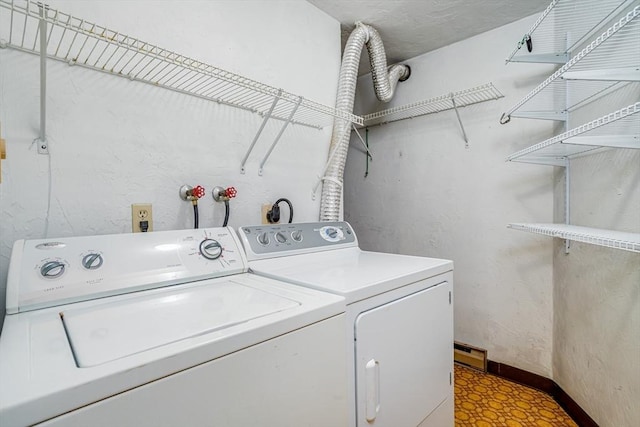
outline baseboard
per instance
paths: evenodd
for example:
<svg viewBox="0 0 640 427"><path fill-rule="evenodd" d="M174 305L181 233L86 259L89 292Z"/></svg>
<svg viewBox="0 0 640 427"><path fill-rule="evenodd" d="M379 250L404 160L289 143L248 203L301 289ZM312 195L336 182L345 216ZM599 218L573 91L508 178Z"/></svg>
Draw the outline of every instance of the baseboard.
<svg viewBox="0 0 640 427"><path fill-rule="evenodd" d="M534 388L550 395L567 413L580 427L598 427L597 423L554 381L545 377L505 364L488 360L487 367L487 372L500 377Z"/></svg>
<svg viewBox="0 0 640 427"><path fill-rule="evenodd" d="M545 377L505 364L488 360L487 371L493 374L510 380L536 389L544 392L552 396L557 386L554 381Z"/></svg>
<svg viewBox="0 0 640 427"><path fill-rule="evenodd" d="M561 387L556 384L556 390L552 395L554 399L580 427L598 427L598 424L571 398Z"/></svg>

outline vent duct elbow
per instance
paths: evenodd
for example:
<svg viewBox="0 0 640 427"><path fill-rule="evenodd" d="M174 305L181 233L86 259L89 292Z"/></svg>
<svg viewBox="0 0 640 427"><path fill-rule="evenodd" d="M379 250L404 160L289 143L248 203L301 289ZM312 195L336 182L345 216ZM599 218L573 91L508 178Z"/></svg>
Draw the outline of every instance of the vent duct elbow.
<svg viewBox="0 0 640 427"><path fill-rule="evenodd" d="M409 78L410 70L408 66L399 64L388 67L383 43L377 31L370 26L357 21L356 27L349 37L344 49L343 58L339 77L336 104L336 109L353 112L359 65L362 49L366 45L370 60L374 89L377 98L384 102L390 101L394 94L398 81L403 81ZM347 120L336 118L334 123L329 153L329 163L323 180L320 213L320 221L339 221L343 178L351 132L351 123Z"/></svg>

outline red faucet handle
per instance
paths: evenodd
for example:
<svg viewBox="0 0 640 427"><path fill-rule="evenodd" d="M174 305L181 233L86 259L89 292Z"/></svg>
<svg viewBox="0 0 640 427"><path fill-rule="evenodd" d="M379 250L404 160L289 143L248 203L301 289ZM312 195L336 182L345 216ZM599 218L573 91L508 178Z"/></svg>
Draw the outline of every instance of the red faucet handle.
<svg viewBox="0 0 640 427"><path fill-rule="evenodd" d="M233 198L235 198L237 195L237 189L236 191L235 187L228 187L225 191L225 196L230 199Z"/></svg>
<svg viewBox="0 0 640 427"><path fill-rule="evenodd" d="M203 197L205 194L205 188L199 185L196 185L191 191L191 195L196 198L198 199Z"/></svg>

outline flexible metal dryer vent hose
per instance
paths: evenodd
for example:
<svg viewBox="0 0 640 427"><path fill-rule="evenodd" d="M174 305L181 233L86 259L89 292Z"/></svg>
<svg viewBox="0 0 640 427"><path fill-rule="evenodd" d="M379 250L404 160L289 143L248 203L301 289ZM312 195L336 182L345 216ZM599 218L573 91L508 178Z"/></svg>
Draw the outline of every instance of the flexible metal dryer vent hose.
<svg viewBox="0 0 640 427"><path fill-rule="evenodd" d="M383 102L387 102L392 99L398 81L403 81L409 78L410 70L408 66L399 64L393 65L387 69L387 63L383 43L377 31L370 26L357 21L356 27L350 36L345 46L339 78L336 105L336 109L349 112L353 111L358 69L362 49L366 43L370 61L374 87L377 98ZM333 130L329 153L329 164L323 180L320 214L320 221L339 221L343 177L351 131L351 123L347 120L336 118L334 122Z"/></svg>

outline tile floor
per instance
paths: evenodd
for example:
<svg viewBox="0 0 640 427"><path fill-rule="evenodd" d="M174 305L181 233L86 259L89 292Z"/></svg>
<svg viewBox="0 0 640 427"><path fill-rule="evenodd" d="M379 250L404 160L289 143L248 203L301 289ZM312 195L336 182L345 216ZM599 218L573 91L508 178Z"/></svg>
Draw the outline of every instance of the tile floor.
<svg viewBox="0 0 640 427"><path fill-rule="evenodd" d="M455 365L455 427L462 427L470 426L475 427L577 427L577 425L549 395L534 389L488 374L466 367Z"/></svg>

